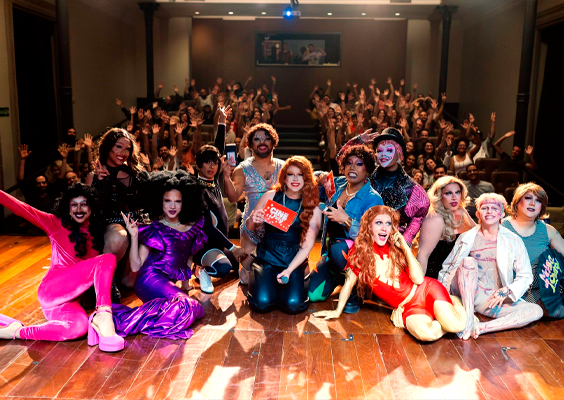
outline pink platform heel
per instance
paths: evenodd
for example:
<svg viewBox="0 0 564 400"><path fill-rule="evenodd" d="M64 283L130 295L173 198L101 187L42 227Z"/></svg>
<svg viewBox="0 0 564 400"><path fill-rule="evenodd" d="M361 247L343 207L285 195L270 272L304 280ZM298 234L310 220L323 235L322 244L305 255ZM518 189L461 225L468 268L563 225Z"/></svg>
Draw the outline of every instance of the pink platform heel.
<svg viewBox="0 0 564 400"><path fill-rule="evenodd" d="M16 335L19 330L24 327L24 324L20 321L4 315L0 313L0 329L9 327L12 323L17 323L21 324L21 327L15 330L13 335L13 339L16 339Z"/></svg>
<svg viewBox="0 0 564 400"><path fill-rule="evenodd" d="M123 338L116 334L108 337L102 336L99 332L98 326L93 323L93 319L96 314L102 312L107 312L111 314L111 310L107 310L97 310L91 314L89 319L88 338L88 345L93 346L98 345L100 350L104 352L117 352L123 350L125 345Z"/></svg>

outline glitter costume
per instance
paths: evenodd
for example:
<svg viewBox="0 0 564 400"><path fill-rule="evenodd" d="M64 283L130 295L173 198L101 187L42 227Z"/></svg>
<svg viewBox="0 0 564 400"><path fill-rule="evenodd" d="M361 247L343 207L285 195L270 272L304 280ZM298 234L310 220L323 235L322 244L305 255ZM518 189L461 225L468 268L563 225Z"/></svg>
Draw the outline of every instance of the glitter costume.
<svg viewBox="0 0 564 400"><path fill-rule="evenodd" d="M246 201L241 223L241 234L245 233L255 245L259 243L261 235L256 232L252 232L247 229L245 223L251 212L262 195L272 188L278 180L278 175L284 164L284 161L276 158L272 158L275 164L274 172L269 180L266 181L258 172L252 164L254 157L252 157L240 163L240 166L243 170L245 178L244 192L246 196Z"/></svg>
<svg viewBox="0 0 564 400"><path fill-rule="evenodd" d="M194 332L189 328L195 320L204 317L204 312L202 306L197 300L190 297L174 284L179 280L189 280L192 274L188 264L189 259L203 247L208 238L204 232L205 223L203 216L186 232L178 231L157 221L149 225L139 227L139 243L149 248L150 252L138 273L134 288L136 294L145 304L132 309L121 305L114 305L114 320L116 327L116 332L121 336L143 333L153 337L164 337L172 339L189 339Z"/></svg>
<svg viewBox="0 0 564 400"><path fill-rule="evenodd" d="M427 214L430 204L429 199L424 189L406 174L401 164L398 161L397 166L398 168L394 171L388 170L397 164L391 164L385 168L381 166L377 167L369 179L372 186L381 196L385 205L399 212L400 216L399 230L410 245L419 231L423 220ZM396 142L404 149L402 154L405 154L405 144L401 135L395 128L387 128L384 132L375 139L374 144L375 149L380 141L389 140ZM338 158L345 152L347 148L356 145L363 144L361 134L350 140L343 146L339 152Z"/></svg>

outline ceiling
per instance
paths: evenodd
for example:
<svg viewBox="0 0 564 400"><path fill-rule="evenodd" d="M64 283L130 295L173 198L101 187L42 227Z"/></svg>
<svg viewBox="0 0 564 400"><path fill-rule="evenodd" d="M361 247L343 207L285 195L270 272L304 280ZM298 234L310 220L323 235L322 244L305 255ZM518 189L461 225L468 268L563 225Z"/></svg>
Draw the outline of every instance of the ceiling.
<svg viewBox="0 0 564 400"><path fill-rule="evenodd" d="M335 19L339 18L394 19L441 19L437 6L441 4L457 6L459 10L453 15L454 19L468 20L477 18L490 11L520 0L374 0L351 0L347 1L329 0L299 0L299 9L302 14L301 18L328 18ZM180 17L242 19L263 18L281 18L284 10L290 6L290 0L234 0L230 1L222 0L151 0L160 4L156 17Z"/></svg>

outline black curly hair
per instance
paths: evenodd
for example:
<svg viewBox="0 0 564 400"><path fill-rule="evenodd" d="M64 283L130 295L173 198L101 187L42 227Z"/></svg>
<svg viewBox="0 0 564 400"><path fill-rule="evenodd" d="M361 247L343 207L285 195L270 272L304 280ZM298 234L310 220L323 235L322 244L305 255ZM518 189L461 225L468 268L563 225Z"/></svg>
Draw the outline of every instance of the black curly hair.
<svg viewBox="0 0 564 400"><path fill-rule="evenodd" d="M347 148L342 155L339 161L339 171L341 174L345 172L344 171L347 159L352 156L355 156L363 160L363 161L367 170L368 177L372 174L376 168L376 160L374 151L364 145L357 145Z"/></svg>
<svg viewBox="0 0 564 400"><path fill-rule="evenodd" d="M105 225L101 216L101 211L97 199L95 190L88 186L82 183L77 183L72 186L57 200L53 214L61 220L62 226L70 231L69 236L70 241L75 244L76 255L81 258L85 256L87 251L87 235L80 231L80 225L74 220L70 214L70 204L71 200L79 197L85 197L91 210L91 214L89 220L88 230L90 235L93 239L93 248L101 253L104 246L104 239Z"/></svg>
<svg viewBox="0 0 564 400"><path fill-rule="evenodd" d="M143 208L148 212L151 219L156 221L163 213L163 197L166 192L173 190L178 190L182 195L182 208L179 214L179 221L183 224L193 224L201 218L207 209L203 194L203 188L194 177L182 170L176 171L158 171L150 173L143 171L139 175L141 182L141 186L138 194L138 198Z"/></svg>
<svg viewBox="0 0 564 400"><path fill-rule="evenodd" d="M129 133L125 130L120 128L111 128L103 135L99 142L97 151L98 155L97 161L99 160L102 165L106 165L109 154L119 138L124 138L130 141L131 147L127 161L126 159L127 166L134 174L144 169L139 156L139 146L136 141L134 136Z"/></svg>

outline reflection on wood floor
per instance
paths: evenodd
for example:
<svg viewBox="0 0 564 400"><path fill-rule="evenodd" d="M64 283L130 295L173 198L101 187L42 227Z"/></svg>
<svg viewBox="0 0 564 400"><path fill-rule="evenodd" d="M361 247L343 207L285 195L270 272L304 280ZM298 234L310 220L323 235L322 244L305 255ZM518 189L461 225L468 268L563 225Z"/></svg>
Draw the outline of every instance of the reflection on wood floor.
<svg viewBox="0 0 564 400"><path fill-rule="evenodd" d="M189 341L175 341L138 336L128 337L125 351L115 354L100 353L96 347L89 349L85 339L62 343L0 340L0 398L147 399L238 399L453 399L564 399L564 321L541 321L523 329L485 335L477 340L460 341L452 335L430 344L422 344L390 323L390 309L373 302L366 303L359 313L328 322L311 316L311 312L332 307L333 301L313 305L302 315L291 316L276 312L261 314L251 312L246 302L244 288L231 276L216 283L216 292L211 296L194 289L190 294L202 300L207 315L195 325L195 335ZM46 237L0 236L0 313L17 318L29 325L44 321L36 295L37 288L49 265L50 245ZM136 306L140 301L130 294L123 303ZM516 347L506 352L507 360L501 351L502 347ZM318 245L312 254L320 254Z"/></svg>

